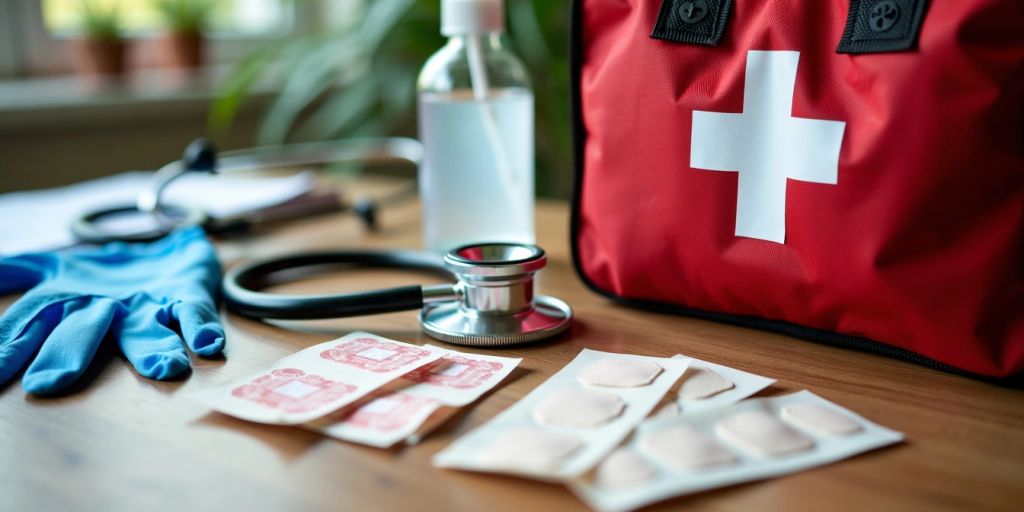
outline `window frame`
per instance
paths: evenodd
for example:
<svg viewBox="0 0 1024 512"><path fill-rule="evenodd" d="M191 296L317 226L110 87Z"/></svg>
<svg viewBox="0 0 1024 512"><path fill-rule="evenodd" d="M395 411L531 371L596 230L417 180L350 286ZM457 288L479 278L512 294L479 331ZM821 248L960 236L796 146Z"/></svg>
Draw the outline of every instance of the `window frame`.
<svg viewBox="0 0 1024 512"><path fill-rule="evenodd" d="M0 78L5 78L17 76L23 73L25 65L24 60L22 29L18 21L22 17L19 13L27 7L25 0L0 0L0 12L10 13L10 16L0 16Z"/></svg>

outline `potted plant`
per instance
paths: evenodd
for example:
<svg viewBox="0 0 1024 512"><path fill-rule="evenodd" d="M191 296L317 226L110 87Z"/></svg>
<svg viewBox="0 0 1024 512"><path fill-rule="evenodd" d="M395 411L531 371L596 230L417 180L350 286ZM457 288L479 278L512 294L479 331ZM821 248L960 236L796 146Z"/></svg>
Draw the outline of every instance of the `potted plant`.
<svg viewBox="0 0 1024 512"><path fill-rule="evenodd" d="M198 68L203 64L204 56L204 42L203 32L208 21L213 5L211 0L158 0L156 5L165 22L168 31L158 39L158 44L167 66L175 68L188 70Z"/></svg>
<svg viewBox="0 0 1024 512"><path fill-rule="evenodd" d="M73 42L76 52L75 66L80 74L102 81L102 80L122 75L125 69L126 43L122 36L122 27L120 13L116 6L108 3L108 8L93 0L83 0L81 12L82 37Z"/></svg>

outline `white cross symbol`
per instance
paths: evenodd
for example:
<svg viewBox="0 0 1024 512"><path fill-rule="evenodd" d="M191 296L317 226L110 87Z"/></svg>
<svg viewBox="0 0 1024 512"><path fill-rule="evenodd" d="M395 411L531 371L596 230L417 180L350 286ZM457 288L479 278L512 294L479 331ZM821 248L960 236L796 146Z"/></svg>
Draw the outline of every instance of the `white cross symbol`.
<svg viewBox="0 0 1024 512"><path fill-rule="evenodd" d="M785 243L786 179L837 185L839 152L845 127L844 122L792 117L792 104L799 54L795 51L748 51L746 65L743 112L739 114L698 111L693 112L690 163L692 168L739 172L735 235Z"/></svg>

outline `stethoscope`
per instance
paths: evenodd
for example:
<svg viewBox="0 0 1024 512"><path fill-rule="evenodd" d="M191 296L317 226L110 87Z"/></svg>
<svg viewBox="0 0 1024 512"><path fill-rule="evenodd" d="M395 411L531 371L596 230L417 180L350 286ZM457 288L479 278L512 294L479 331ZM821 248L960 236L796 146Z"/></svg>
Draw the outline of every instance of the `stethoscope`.
<svg viewBox="0 0 1024 512"><path fill-rule="evenodd" d="M441 257L432 252L399 250L373 251L335 251L302 253L243 264L227 273L222 285L226 306L237 313L258 319L301 320L356 316L419 309L420 326L429 336L454 344L478 346L500 346L533 342L556 336L571 326L573 311L566 303L553 297L534 294L534 275L548 263L544 250L532 244L493 242L470 244L453 249ZM191 172L207 173L342 161L402 160L417 164L423 151L417 140L398 138L383 138L303 144L241 151L217 155L209 143L199 139L188 146L182 160L160 168L134 205L113 207L84 215L74 223L73 232L84 242L103 243L114 240L143 241L157 238L182 225L201 225L210 233L258 225L263 219L243 218L217 221L198 208L161 203L162 192L176 179ZM454 284L411 286L361 292L320 295L284 295L261 292L275 276L298 269L312 270L334 266L412 269L457 279ZM100 224L106 217L140 212L152 215L158 224L152 229L125 234L103 229ZM371 227L375 214L374 204L351 208Z"/></svg>
<svg viewBox="0 0 1024 512"><path fill-rule="evenodd" d="M263 169L332 163L346 163L375 164L401 162L418 166L422 155L422 146L417 140L398 137L354 139L260 147L219 153L207 139L196 139L187 146L182 159L165 164L152 176L134 204L116 205L84 213L71 223L71 232L79 242L99 244L115 241L152 241L183 225L201 225L208 233L221 235L250 231L258 227L316 213L349 211L357 215L369 229L375 226L379 207L415 194L415 182L386 196L376 199L362 198L349 205L332 196L326 197L312 208L292 209L278 209L276 213L264 211L225 218L216 218L199 208L191 205L171 204L161 201L165 189L177 179L189 174L225 174ZM141 214L149 223L144 227L126 231L105 227L108 221Z"/></svg>
<svg viewBox="0 0 1024 512"><path fill-rule="evenodd" d="M223 279L223 293L229 308L243 315L263 319L300 320L343 317L421 309L419 317L422 329L430 336L454 344L477 346L500 346L532 342L556 336L568 328L572 320L572 310L565 302L553 297L534 294L534 275L547 264L547 255L536 245L513 243L478 243L455 248L440 258L435 253L419 251L348 251L305 253L246 264L232 270ZM456 284L418 285L353 293L302 296L271 294L258 291L269 283L272 275L301 268L322 267L332 265L389 268L414 269L457 279Z"/></svg>

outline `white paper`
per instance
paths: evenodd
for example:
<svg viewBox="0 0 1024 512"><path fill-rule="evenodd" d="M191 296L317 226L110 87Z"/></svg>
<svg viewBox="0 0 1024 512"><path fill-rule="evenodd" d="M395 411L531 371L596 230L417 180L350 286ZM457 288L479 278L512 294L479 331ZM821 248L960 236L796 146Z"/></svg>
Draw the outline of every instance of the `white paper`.
<svg viewBox="0 0 1024 512"><path fill-rule="evenodd" d="M520 363L522 359L459 352L430 345L424 345L444 352L443 357L403 376L384 389L351 406L304 426L334 438L384 448L389 447L408 438L418 432L427 419L442 407L455 408L470 404L504 380Z"/></svg>
<svg viewBox="0 0 1024 512"><path fill-rule="evenodd" d="M805 390L784 396L743 401L728 407L713 409L700 413L658 418L641 425L625 447L639 455L657 469L652 479L631 486L599 487L591 474L577 479L570 484L571 489L594 509L603 512L613 512L631 510L669 498L716 488L793 473L844 459L854 455L901 441L904 434L883 427ZM833 409L857 421L864 428L859 432L844 436L827 436L787 423L815 440L815 447L811 450L777 458L761 458L747 453L740 447L730 444L716 433L715 425L721 420L743 411L762 410L781 418L781 408L794 403L810 403ZM641 440L645 433L681 424L685 424L713 437L736 455L739 460L737 464L720 466L706 470L676 471L645 452L641 446Z"/></svg>
<svg viewBox="0 0 1024 512"><path fill-rule="evenodd" d="M362 332L356 332L336 340L310 347L279 361L266 370L233 380L221 386L196 393L194 398L223 413L254 422L291 425L305 423L324 416L358 400L408 372L437 360L445 355L446 351L434 347L413 345Z"/></svg>
<svg viewBox="0 0 1024 512"><path fill-rule="evenodd" d="M675 411L670 407L663 408L655 414L659 417L663 415L696 413L732 404L750 396L773 384L777 380L725 366L679 354L673 358L684 358L690 360L690 364L681 381L685 382L686 378L696 369L706 369L714 372L733 383L733 388L721 392L703 399L693 400L688 400L678 397L675 403L678 407Z"/></svg>
<svg viewBox="0 0 1024 512"><path fill-rule="evenodd" d="M460 438L433 458L434 466L468 470L511 474L550 481L565 481L586 472L621 442L635 426L645 418L687 368L689 360L652 357L602 352L585 349L570 363L515 404L485 424ZM554 470L549 471L520 468L495 467L479 459L479 450L502 432L523 427L537 428L578 437L584 445ZM589 428L562 427L539 424L534 418L534 408L553 391L573 388L585 388L618 395L627 405L620 416L599 427ZM576 378L582 370L591 364L606 358L635 359L657 363L663 370L650 385L632 388L619 388L586 386Z"/></svg>
<svg viewBox="0 0 1024 512"><path fill-rule="evenodd" d="M0 255L54 249L68 246L75 242L69 230L70 223L83 213L113 206L133 205L139 193L145 186L152 174L147 172L130 172L55 189L11 193L0 195L0 241ZM165 194L167 204L183 204L200 207L215 217L225 217L277 205L312 190L315 184L314 174L308 171L291 176L281 177L265 177L215 176L198 174L180 177L169 186Z"/></svg>

